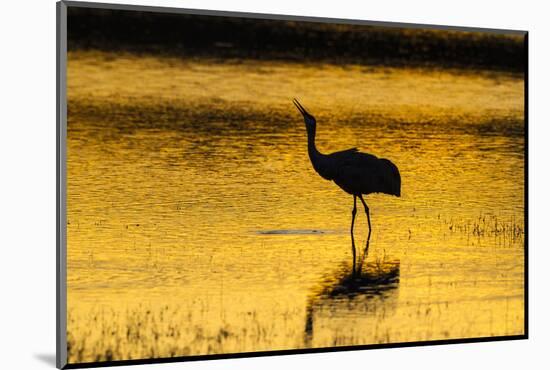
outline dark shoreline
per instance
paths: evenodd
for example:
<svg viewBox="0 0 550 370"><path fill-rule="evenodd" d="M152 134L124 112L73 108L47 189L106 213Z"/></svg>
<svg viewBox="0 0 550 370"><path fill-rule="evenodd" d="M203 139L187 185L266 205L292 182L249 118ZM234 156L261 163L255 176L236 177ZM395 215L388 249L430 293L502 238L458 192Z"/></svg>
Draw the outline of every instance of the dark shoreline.
<svg viewBox="0 0 550 370"><path fill-rule="evenodd" d="M96 50L172 56L201 57L236 60L241 59L274 60L389 66L401 67L407 66L478 69L515 72L524 72L524 36L483 32L451 31L356 25L351 25L273 20L262 20L226 17L80 8L68 7L68 47L70 51L81 50Z"/></svg>

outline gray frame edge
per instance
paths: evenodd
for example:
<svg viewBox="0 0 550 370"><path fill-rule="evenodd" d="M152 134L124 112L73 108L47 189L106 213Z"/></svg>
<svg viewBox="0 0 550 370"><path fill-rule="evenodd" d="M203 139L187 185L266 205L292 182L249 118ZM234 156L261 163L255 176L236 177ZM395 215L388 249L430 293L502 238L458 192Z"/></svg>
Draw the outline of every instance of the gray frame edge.
<svg viewBox="0 0 550 370"><path fill-rule="evenodd" d="M57 1L56 6L56 204L57 208L56 213L56 367L60 369L66 366L67 362L67 267L66 258L67 254L66 233L66 145L67 119L66 82L67 48L67 4Z"/></svg>
<svg viewBox="0 0 550 370"><path fill-rule="evenodd" d="M110 10L128 10L167 13L234 17L275 20L297 21L301 21L323 23L334 23L358 25L366 25L398 28L402 27L411 28L424 28L451 31L474 31L500 34L505 33L513 35L522 35L527 34L528 30L499 29L475 27L466 27L431 24L423 24L399 22L392 22L338 18L276 14L254 13L199 9L180 8L156 6L87 2L67 0L60 1L67 6L74 7L103 9Z"/></svg>

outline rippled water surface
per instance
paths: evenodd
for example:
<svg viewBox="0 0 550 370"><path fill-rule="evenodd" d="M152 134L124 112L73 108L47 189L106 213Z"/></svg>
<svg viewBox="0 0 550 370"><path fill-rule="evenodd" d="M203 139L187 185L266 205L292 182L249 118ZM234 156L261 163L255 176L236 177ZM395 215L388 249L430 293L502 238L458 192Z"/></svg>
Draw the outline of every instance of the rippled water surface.
<svg viewBox="0 0 550 370"><path fill-rule="evenodd" d="M225 63L208 59L186 60L89 52L71 52L68 64L68 319L69 362L161 357L524 334L524 163L523 76L475 71L379 68L252 61ZM400 168L403 196L368 195L373 228L369 251L359 275L351 275L350 221L353 198L315 173L309 161L303 119L290 100L296 96L317 119L317 147L324 153L353 147L391 160ZM360 249L367 236L366 218L360 206L355 233Z"/></svg>

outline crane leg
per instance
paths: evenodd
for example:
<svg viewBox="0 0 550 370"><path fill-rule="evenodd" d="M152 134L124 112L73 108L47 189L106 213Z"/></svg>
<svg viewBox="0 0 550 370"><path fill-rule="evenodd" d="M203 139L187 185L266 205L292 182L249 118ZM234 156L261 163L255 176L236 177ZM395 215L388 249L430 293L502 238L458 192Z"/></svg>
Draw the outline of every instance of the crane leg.
<svg viewBox="0 0 550 370"><path fill-rule="evenodd" d="M367 218L369 230L365 248L364 255L365 256L367 255L370 241L371 233L372 228L371 230L370 214L369 209L365 201L362 196L363 195L359 195L359 197L364 207Z"/></svg>
<svg viewBox="0 0 550 370"><path fill-rule="evenodd" d="M356 196L354 195L353 197L354 201L354 205L352 211L351 233L352 248L353 262L353 275L355 275L356 263L356 252L354 240L354 234L353 232L355 219L357 211L356 200Z"/></svg>

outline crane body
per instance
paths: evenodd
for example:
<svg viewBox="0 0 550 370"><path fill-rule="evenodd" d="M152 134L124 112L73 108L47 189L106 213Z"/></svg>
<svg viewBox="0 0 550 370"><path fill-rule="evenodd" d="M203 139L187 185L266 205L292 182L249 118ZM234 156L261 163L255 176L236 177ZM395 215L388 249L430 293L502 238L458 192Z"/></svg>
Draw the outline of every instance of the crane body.
<svg viewBox="0 0 550 370"><path fill-rule="evenodd" d="M365 250L367 254L371 233L371 226L369 209L363 196L373 193L382 193L401 197L401 177L397 166L387 159L377 157L371 154L361 152L354 148L327 154L320 153L315 145L316 127L316 120L295 98L293 102L304 118L308 141L308 154L314 170L323 178L332 181L347 193L353 195L354 203L352 211L351 233L354 270L356 257L353 229L357 210L355 205L358 197L361 201L366 212L369 229Z"/></svg>

